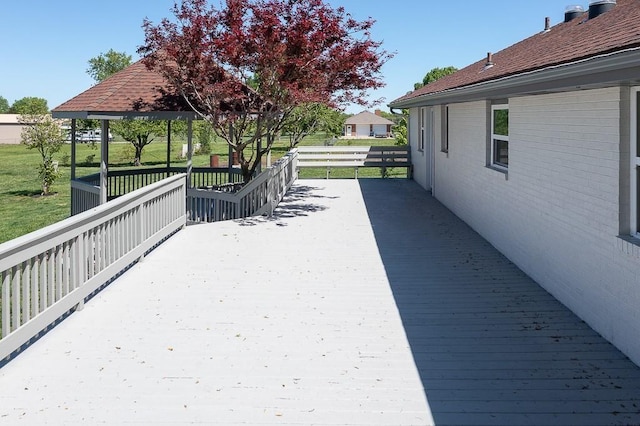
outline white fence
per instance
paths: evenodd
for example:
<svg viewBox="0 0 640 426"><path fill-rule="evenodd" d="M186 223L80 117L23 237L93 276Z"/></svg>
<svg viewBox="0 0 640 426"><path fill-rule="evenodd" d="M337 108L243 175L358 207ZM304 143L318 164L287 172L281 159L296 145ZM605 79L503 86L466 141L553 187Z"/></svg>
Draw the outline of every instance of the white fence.
<svg viewBox="0 0 640 426"><path fill-rule="evenodd" d="M145 253L168 236L185 226L186 175L180 174L166 179L130 193L115 200L40 230L0 245L0 360L4 359L27 343L65 314L77 307L82 307L85 299L97 289L137 260L143 257Z"/></svg>
<svg viewBox="0 0 640 426"><path fill-rule="evenodd" d="M192 188L188 190L187 200L188 220L196 222L210 222L248 217L264 214L271 214L286 192L297 178L297 162L298 154L297 150L293 150L281 158L275 163L252 180L240 190L232 193L217 190Z"/></svg>
<svg viewBox="0 0 640 426"><path fill-rule="evenodd" d="M355 178L358 178L358 169L362 167L376 167L381 168L384 176L388 168L403 167L407 168L407 178L410 178L412 174L411 152L408 146L307 146L298 148L299 155L298 162L298 168L326 168L326 178L328 179L332 168L355 168Z"/></svg>

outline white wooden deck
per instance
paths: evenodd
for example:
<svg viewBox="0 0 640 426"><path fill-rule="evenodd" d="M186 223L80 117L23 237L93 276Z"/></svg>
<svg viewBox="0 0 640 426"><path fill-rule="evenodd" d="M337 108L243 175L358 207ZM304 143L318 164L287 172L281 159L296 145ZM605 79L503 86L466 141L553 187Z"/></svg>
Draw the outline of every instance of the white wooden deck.
<svg viewBox="0 0 640 426"><path fill-rule="evenodd" d="M596 334L410 180L299 180L273 217L191 226L175 235L49 333L0 370L0 424L193 424L391 424L640 424L640 369Z"/></svg>

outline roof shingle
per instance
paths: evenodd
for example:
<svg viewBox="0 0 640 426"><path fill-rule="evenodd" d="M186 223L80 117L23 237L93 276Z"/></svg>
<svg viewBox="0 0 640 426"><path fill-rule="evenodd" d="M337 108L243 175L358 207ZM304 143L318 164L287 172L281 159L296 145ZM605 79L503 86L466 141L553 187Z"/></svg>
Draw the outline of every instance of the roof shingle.
<svg viewBox="0 0 640 426"><path fill-rule="evenodd" d="M364 111L360 113L350 117L345 121L345 124L366 125L364 124L385 125L393 125L393 122L383 117L377 115L368 111Z"/></svg>
<svg viewBox="0 0 640 426"><path fill-rule="evenodd" d="M69 112L102 112L113 113L146 112L191 111L185 101L170 88L163 76L156 72L147 69L141 60L130 66L53 109L52 113Z"/></svg>
<svg viewBox="0 0 640 426"><path fill-rule="evenodd" d="M486 68L486 58L401 97L392 102L392 104L421 96L458 88L567 63L640 46L640 0L618 0L616 8L590 20L587 12L568 22L555 25L547 32L540 32L505 49L492 55L494 65Z"/></svg>

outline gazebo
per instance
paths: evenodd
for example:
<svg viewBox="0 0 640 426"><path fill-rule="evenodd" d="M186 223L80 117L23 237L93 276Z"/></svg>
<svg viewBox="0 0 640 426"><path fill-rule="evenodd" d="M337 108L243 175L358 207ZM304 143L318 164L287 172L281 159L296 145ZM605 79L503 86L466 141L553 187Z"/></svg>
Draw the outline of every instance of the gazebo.
<svg viewBox="0 0 640 426"><path fill-rule="evenodd" d="M199 119L197 115L180 95L175 93L161 74L148 69L141 60L130 66L53 109L52 114L54 118L71 120L71 215L82 212L136 189L177 173L186 173L188 187L197 187L242 181L238 170L233 168L230 160L228 167L194 168L192 164L193 143L192 132L193 120ZM109 171L109 122L113 120L131 119L168 120L166 166L160 167L121 171ZM101 121L101 138L100 173L82 177L76 177L76 123L77 119L96 119ZM170 149L171 145L171 123L175 120L187 120L187 167L171 167ZM228 155L231 160L231 147Z"/></svg>

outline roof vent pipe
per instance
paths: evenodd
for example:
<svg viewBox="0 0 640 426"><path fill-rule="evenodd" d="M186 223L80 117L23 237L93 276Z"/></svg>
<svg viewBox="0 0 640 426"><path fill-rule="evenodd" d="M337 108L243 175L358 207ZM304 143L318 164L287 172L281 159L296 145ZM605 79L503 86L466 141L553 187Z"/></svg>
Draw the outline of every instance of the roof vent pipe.
<svg viewBox="0 0 640 426"><path fill-rule="evenodd" d="M592 19L612 9L616 6L616 0L592 0L589 5L589 19Z"/></svg>
<svg viewBox="0 0 640 426"><path fill-rule="evenodd" d="M580 5L570 5L565 8L565 14L564 21L565 23L570 21L583 14L584 12L584 8Z"/></svg>
<svg viewBox="0 0 640 426"><path fill-rule="evenodd" d="M488 52L487 55L487 57L485 65L485 69L488 68L492 67L494 65L493 61L493 57L491 52Z"/></svg>
<svg viewBox="0 0 640 426"><path fill-rule="evenodd" d="M550 17L545 17L545 23L544 32L549 32L550 30Z"/></svg>

